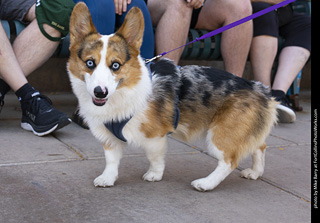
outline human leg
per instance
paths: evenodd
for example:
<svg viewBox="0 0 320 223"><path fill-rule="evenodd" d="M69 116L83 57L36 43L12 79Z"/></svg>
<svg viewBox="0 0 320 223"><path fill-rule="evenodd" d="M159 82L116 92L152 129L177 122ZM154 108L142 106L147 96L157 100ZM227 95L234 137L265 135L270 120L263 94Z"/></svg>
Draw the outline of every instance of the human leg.
<svg viewBox="0 0 320 223"><path fill-rule="evenodd" d="M161 0L163 1L155 0L148 0L148 9L149 9L153 25L157 27L155 35L156 55L173 49L186 43L192 13L192 9L187 7L185 0ZM184 49L179 49L168 54L164 57L174 60L176 64L178 63L182 53Z"/></svg>
<svg viewBox="0 0 320 223"><path fill-rule="evenodd" d="M280 90L284 92L287 92L292 83L299 72L303 67L306 63L309 57L310 53L307 49L300 47L292 46L290 47L285 47L281 52L279 58L279 65L276 73L274 82L272 86L272 89L276 90Z"/></svg>
<svg viewBox="0 0 320 223"><path fill-rule="evenodd" d="M32 131L37 135L42 136L50 133L70 123L67 115L58 111L51 106L51 101L43 96L29 85L11 47L11 45L1 25L0 26L0 72L1 76L4 80L13 89L20 100L22 109L22 120L21 125L24 129ZM6 92L3 94L1 93L2 100ZM39 112L41 107L41 112Z"/></svg>
<svg viewBox="0 0 320 223"><path fill-rule="evenodd" d="M26 16L26 21L31 22L18 36L13 44L13 49L18 62L25 76L27 76L32 72L39 67L50 58L59 44L59 42L55 42L51 41L44 36L39 29L35 14L35 5L33 5L28 12ZM60 37L61 33L59 31L48 25L44 24L44 28L47 33L53 37Z"/></svg>
<svg viewBox="0 0 320 223"><path fill-rule="evenodd" d="M278 49L279 26L279 22L278 13L273 11L253 20L254 28L254 33L250 51L250 60L252 68L252 72L255 80L259 81L271 88L271 73L274 62ZM277 90L272 90L271 93L273 97L275 97L277 101L281 102L281 104L277 106L278 110L278 116L280 122L293 122L295 119L295 113L290 107L289 103L286 97L285 92ZM267 3L260 2L258 3L252 3L254 13L269 7L271 6Z"/></svg>
<svg viewBox="0 0 320 223"><path fill-rule="evenodd" d="M295 121L296 116L294 112L290 106L289 102L286 97L286 93L299 72L303 67L307 61L309 57L310 53L307 49L300 47L292 46L290 47L286 47L282 49L279 58L278 66L274 81L272 87L272 94L281 104L278 106L279 122L286 123L290 123Z"/></svg>
<svg viewBox="0 0 320 223"><path fill-rule="evenodd" d="M8 83L15 92L20 101L22 110L22 116L21 127L26 130L33 131L35 135L41 136L46 135L56 130L61 128L70 123L68 116L52 107L50 99L42 95L29 85L25 77L38 67L51 56L57 45L57 44L50 41L43 36L38 27L35 17L35 4L28 11L24 19L31 22L31 23L17 38L12 49L12 47L1 25L0 30L0 75L5 81L1 80L2 84L5 82ZM48 26L44 26L46 32L52 36L59 37L61 33ZM37 44L41 46L40 50L36 47L35 40L38 40Z"/></svg>
<svg viewBox="0 0 320 223"><path fill-rule="evenodd" d="M250 53L250 60L252 69L252 73L254 77L254 79L261 82L267 86L271 87L271 72L274 61L277 53L278 47L278 38L279 34L278 29L279 25L278 23L277 12L273 11L268 13L253 20L254 31L253 32L253 39L251 44ZM260 2L258 3L252 3L253 13L260 11L271 6L267 3Z"/></svg>
<svg viewBox="0 0 320 223"><path fill-rule="evenodd" d="M16 91L22 86L27 83L27 79L26 79L22 70L17 60L13 50L4 30L1 24L0 25L0 77L15 91ZM3 94L6 93L5 91Z"/></svg>
<svg viewBox="0 0 320 223"><path fill-rule="evenodd" d="M255 80L259 81L265 85L270 87L271 85L271 72L275 57L276 57L277 51L278 39L274 37L265 35L261 35L263 36L258 36L253 38L250 51L250 59L252 70L253 75Z"/></svg>
<svg viewBox="0 0 320 223"><path fill-rule="evenodd" d="M285 95L294 80L299 72L304 66L308 60L311 52L311 22L310 17L302 14L293 13L292 17L285 23L280 28L279 34L285 39L284 47L281 51L279 56L278 67L272 87L272 91L274 95L281 103L278 108L280 122L294 122L296 117L293 111L290 107L289 103ZM279 13L279 18L281 15Z"/></svg>
<svg viewBox="0 0 320 223"><path fill-rule="evenodd" d="M311 49L311 21L310 17L305 15L299 14L294 14L292 18L288 23L280 27L280 34L285 40L284 47L281 51L279 57L279 63L272 89L277 90L281 90L286 93L295 78L299 72L304 66L308 60L310 55Z"/></svg>
<svg viewBox="0 0 320 223"><path fill-rule="evenodd" d="M250 46L252 38L252 22L250 21L245 23L231 29L227 31L223 32L222 36L221 45L221 51L223 58L225 66L226 71L242 77ZM223 26L227 25L240 19L250 15L252 13L251 4L249 0L207 0L200 13L196 27L198 29L204 29L213 30Z"/></svg>

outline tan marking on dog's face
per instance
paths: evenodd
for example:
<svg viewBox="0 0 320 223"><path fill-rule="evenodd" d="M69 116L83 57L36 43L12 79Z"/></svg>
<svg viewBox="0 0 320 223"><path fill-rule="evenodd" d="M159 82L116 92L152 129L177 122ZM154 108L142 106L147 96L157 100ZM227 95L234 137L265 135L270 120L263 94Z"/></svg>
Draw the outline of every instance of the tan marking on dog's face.
<svg viewBox="0 0 320 223"><path fill-rule="evenodd" d="M118 35L115 35L109 38L107 50L107 55L105 59L107 67L111 69L116 81L119 82L118 89L125 87L131 88L135 86L140 80L142 74L138 59L138 55L122 37ZM120 63L120 68L114 72L112 69L113 63Z"/></svg>
<svg viewBox="0 0 320 223"><path fill-rule="evenodd" d="M128 12L122 25L114 36L109 39L106 61L107 66L111 67L112 63L116 62L120 63L120 70L112 72L116 76L116 80L120 82L119 83L118 88L126 87L131 88L136 85L139 81L141 77L141 68L138 61L138 57L140 53L140 48L142 43L144 28L144 22L143 15L140 9L134 7Z"/></svg>
<svg viewBox="0 0 320 223"><path fill-rule="evenodd" d="M100 39L101 36L96 34L94 34L92 35L87 37L85 42L80 47L77 51L78 51L78 56L86 66L85 70L87 71L85 72L92 74L92 73L94 70L87 67L86 62L86 61L91 60L97 65L100 63L101 57L101 53L103 45L103 43Z"/></svg>
<svg viewBox="0 0 320 223"><path fill-rule="evenodd" d="M84 81L84 75L87 73L92 74L94 70L95 69L89 69L85 63L89 60L93 60L96 65L100 63L101 57L101 52L103 45L102 41L100 40L101 36L102 35L96 34L90 34L92 35L88 36L82 44L74 44L70 49L70 57L68 67L72 74L78 78Z"/></svg>

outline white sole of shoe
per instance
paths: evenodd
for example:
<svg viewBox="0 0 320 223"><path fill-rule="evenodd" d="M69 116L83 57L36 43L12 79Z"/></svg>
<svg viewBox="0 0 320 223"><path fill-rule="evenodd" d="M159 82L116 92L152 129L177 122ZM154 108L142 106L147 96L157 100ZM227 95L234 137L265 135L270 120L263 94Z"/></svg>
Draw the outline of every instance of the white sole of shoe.
<svg viewBox="0 0 320 223"><path fill-rule="evenodd" d="M28 131L32 131L35 135L39 136L43 136L49 134L54 131L55 131L58 126L58 124L57 124L52 128L45 132L41 132L41 133L35 131L32 126L28 123L21 123L21 127L26 130Z"/></svg>
<svg viewBox="0 0 320 223"><path fill-rule="evenodd" d="M294 112L294 111L287 107L280 104L280 105L277 106L278 114L278 119L280 123L291 123L295 121L296 120L296 116Z"/></svg>

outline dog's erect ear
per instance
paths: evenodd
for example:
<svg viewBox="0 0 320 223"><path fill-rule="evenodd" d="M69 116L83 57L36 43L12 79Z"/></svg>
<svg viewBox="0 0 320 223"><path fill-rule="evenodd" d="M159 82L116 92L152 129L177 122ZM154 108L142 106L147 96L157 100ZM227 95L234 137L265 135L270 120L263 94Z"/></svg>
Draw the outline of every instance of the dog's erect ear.
<svg viewBox="0 0 320 223"><path fill-rule="evenodd" d="M83 41L84 38L90 34L95 33L97 32L95 27L94 27L90 13L88 8L85 3L81 2L77 4L76 4L72 12L71 18L70 21L70 41L71 45L75 43L75 42L79 42Z"/></svg>
<svg viewBox="0 0 320 223"><path fill-rule="evenodd" d="M139 51L142 44L143 39L144 27L144 20L143 15L140 9L136 7L133 7L127 14L125 18L124 22L120 28L116 33L124 37L128 44L133 47Z"/></svg>

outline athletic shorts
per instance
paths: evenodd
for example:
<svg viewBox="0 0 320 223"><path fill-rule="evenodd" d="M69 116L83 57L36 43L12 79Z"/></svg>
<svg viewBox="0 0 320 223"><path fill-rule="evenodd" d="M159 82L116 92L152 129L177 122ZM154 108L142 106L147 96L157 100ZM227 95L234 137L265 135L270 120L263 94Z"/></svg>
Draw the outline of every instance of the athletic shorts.
<svg viewBox="0 0 320 223"><path fill-rule="evenodd" d="M297 46L305 48L311 52L311 20L310 16L299 13L294 12L289 4L288 6L280 8L276 11L273 11L269 13L259 17L253 20L254 30L254 37L262 35L267 35L272 36L278 38L279 36L285 39L284 47L293 46ZM257 3L252 3L253 13L260 11L270 6L269 4L261 2Z"/></svg>
<svg viewBox="0 0 320 223"><path fill-rule="evenodd" d="M36 17L40 30L45 37L52 41L59 41L65 37L69 32L69 26L70 18L73 8L75 4L72 0L37 0L36 9L35 14L36 12ZM45 24L49 25L57 30L61 33L62 37L53 37L48 34L43 27L44 23Z"/></svg>
<svg viewBox="0 0 320 223"><path fill-rule="evenodd" d="M203 6L198 9L193 9L191 21L190 26L191 29L194 29L197 23L199 15Z"/></svg>
<svg viewBox="0 0 320 223"><path fill-rule="evenodd" d="M7 21L17 20L25 24L27 23L24 19L28 11L36 2L36 0L0 0L0 20L9 20Z"/></svg>

